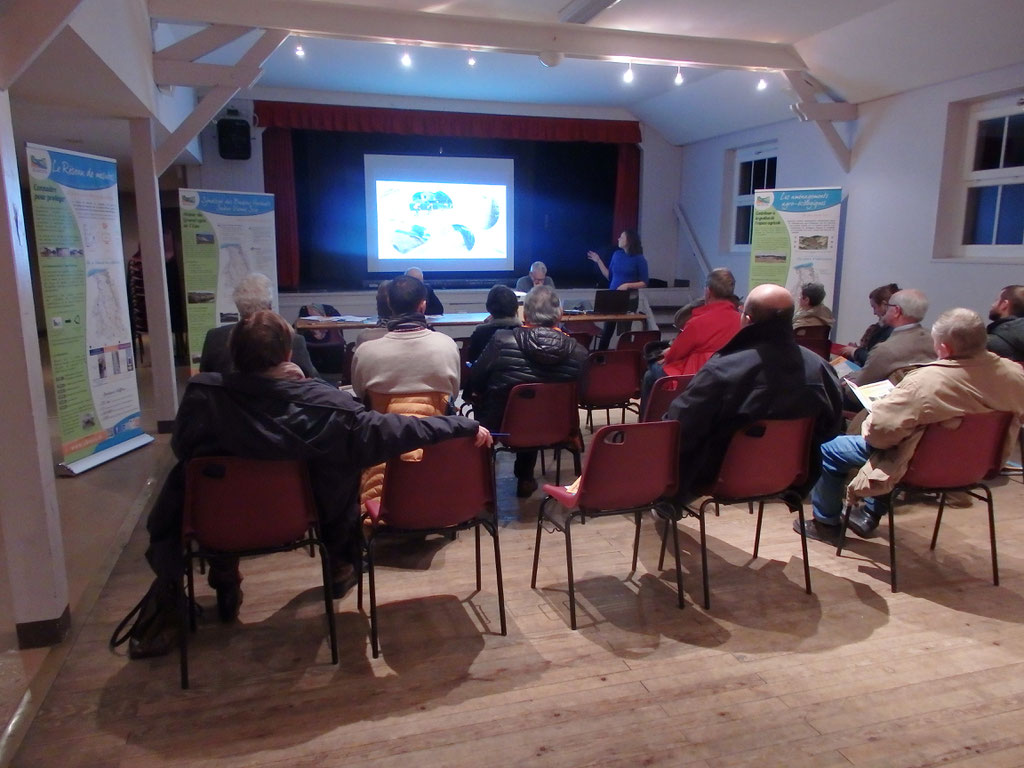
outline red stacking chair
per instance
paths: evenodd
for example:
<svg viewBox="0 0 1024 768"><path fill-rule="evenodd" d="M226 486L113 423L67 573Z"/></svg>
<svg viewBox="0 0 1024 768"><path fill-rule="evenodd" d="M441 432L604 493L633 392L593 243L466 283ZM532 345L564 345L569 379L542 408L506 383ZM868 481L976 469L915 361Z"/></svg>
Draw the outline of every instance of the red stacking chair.
<svg viewBox="0 0 1024 768"><path fill-rule="evenodd" d="M376 658L379 654L374 559L374 541L379 531L386 530L387 534L420 536L431 533L450 534L470 528L475 530L477 592L481 588L480 527L486 528L493 538L501 635L507 634L502 581L491 452L486 448L476 446L472 437L450 439L424 448L421 461L405 461L400 458L389 459L385 471L383 493L380 499L367 500L364 520L369 522L366 538L366 549L369 586L372 654Z"/></svg>
<svg viewBox="0 0 1024 768"><path fill-rule="evenodd" d="M809 472L808 464L814 418L788 420L761 420L737 431L731 439L714 485L703 493L710 497L703 501L696 515L699 519L705 608L710 609L710 598L705 525L705 510L713 504L717 515L721 504L758 503L758 511L753 556L757 558L764 505L766 501L780 501L799 513L806 593L812 594L807 551L804 510L801 495L795 488L805 483ZM664 558L666 542L663 537L661 554Z"/></svg>
<svg viewBox="0 0 1024 768"><path fill-rule="evenodd" d="M796 342L797 344L813 352L826 360L831 360L832 354L831 349L832 345L828 338L816 338L812 336L796 336Z"/></svg>
<svg viewBox="0 0 1024 768"><path fill-rule="evenodd" d="M674 375L664 376L656 380L648 397L645 411L641 416L641 421L660 421L667 411L670 404L684 391L695 374L687 374L685 375Z"/></svg>
<svg viewBox="0 0 1024 768"><path fill-rule="evenodd" d="M599 517L622 514L633 514L635 526L632 571L636 571L642 513L656 507L671 527L676 556L676 574L679 608L683 607L683 590L676 523L677 515L668 499L675 491L677 485L679 425L675 420L602 427L594 436L575 493L560 485L544 484L545 495L539 511L531 587L536 588L541 536L545 519L565 535L571 628L576 630L576 611L570 526L574 518ZM546 509L552 501L557 502L568 514L562 519L549 513Z"/></svg>
<svg viewBox="0 0 1024 768"><path fill-rule="evenodd" d="M338 662L338 657L331 584L331 568L326 548L319 538L319 525L305 464L298 461L276 461L248 459L228 456L190 459L186 467L186 488L183 515L183 539L185 547L186 595L180 645L181 688L189 688L187 646L189 630L195 632L193 560L221 555L246 556L287 551L308 546L319 548L322 567L324 598L333 664Z"/></svg>
<svg viewBox="0 0 1024 768"><path fill-rule="evenodd" d="M554 450L556 462L556 482L560 482L561 452L567 449L573 456L575 474L579 475L582 438L580 433L575 382L540 382L517 385L510 391L499 432L508 436L496 438L495 451L541 450L543 475L543 449L550 448Z"/></svg>
<svg viewBox="0 0 1024 768"><path fill-rule="evenodd" d="M568 332L569 336L577 341L585 349L589 351L592 345L594 334L588 332L578 331L576 332Z"/></svg>
<svg viewBox="0 0 1024 768"><path fill-rule="evenodd" d="M622 350L631 349L642 351L647 343L661 340L661 332L657 330L644 330L642 331L628 331L620 335L616 343L616 350Z"/></svg>
<svg viewBox="0 0 1024 768"><path fill-rule="evenodd" d="M1012 418L1012 414L1001 412L987 412L964 415L956 427L947 427L944 423L931 424L925 429L905 474L888 496L888 510L891 590L898 592L897 582L893 501L900 492L938 492L940 496L938 511L930 548L934 551L945 505L945 493L953 491L961 491L987 503L988 511L993 583L999 585L993 497L989 487L982 480L998 475L1002 466L1002 452ZM841 554L844 546L846 529L851 507L847 506L842 517L837 555Z"/></svg>
<svg viewBox="0 0 1024 768"><path fill-rule="evenodd" d="M797 339L803 338L828 339L831 332L831 327L823 325L818 325L814 326L805 326L794 329L794 332Z"/></svg>
<svg viewBox="0 0 1024 768"><path fill-rule="evenodd" d="M625 421L626 409L632 410L639 415L639 406L631 401L638 396L638 376L640 353L636 350L593 351L584 364L579 383L579 406L586 410L588 428L593 432L593 409L601 408L606 410L606 417L610 422L610 408L622 409L622 421Z"/></svg>

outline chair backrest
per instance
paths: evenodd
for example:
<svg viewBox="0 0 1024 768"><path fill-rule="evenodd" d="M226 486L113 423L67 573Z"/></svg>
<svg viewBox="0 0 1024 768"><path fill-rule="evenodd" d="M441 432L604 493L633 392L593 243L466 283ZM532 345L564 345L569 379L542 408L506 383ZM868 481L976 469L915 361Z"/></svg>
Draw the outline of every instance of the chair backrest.
<svg viewBox="0 0 1024 768"><path fill-rule="evenodd" d="M831 327L826 325L816 325L812 326L804 326L793 329L797 338L805 338L828 339L831 332Z"/></svg>
<svg viewBox="0 0 1024 768"><path fill-rule="evenodd" d="M579 417L575 382L540 382L515 385L509 393L499 432L508 433L508 437L500 439L508 447L532 447L556 445L571 440L579 431Z"/></svg>
<svg viewBox="0 0 1024 768"><path fill-rule="evenodd" d="M664 376L656 380L648 396L644 412L641 417L641 421L660 421L663 417L672 401L685 391L694 374Z"/></svg>
<svg viewBox="0 0 1024 768"><path fill-rule="evenodd" d="M811 438L814 422L813 416L799 419L783 420L761 420L738 430L732 437L718 472L718 477L708 494L722 498L744 498L774 495L805 482L807 478Z"/></svg>
<svg viewBox="0 0 1024 768"><path fill-rule="evenodd" d="M1002 451L1012 417L1009 413L993 411L962 416L959 425L950 428L940 423L929 425L925 430L900 485L928 488L952 488L970 485L999 472L1002 465Z"/></svg>
<svg viewBox="0 0 1024 768"><path fill-rule="evenodd" d="M642 351L645 345L653 341L659 341L661 337L660 331L656 330L645 330L641 331L629 331L620 335L616 343L616 350L634 349Z"/></svg>
<svg viewBox="0 0 1024 768"><path fill-rule="evenodd" d="M637 393L639 382L638 372L640 368L640 352L636 350L605 350L591 353L584 364L579 385L579 403L584 406L603 407L618 405L629 400Z"/></svg>
<svg viewBox="0 0 1024 768"><path fill-rule="evenodd" d="M797 344L817 354L825 360L831 360L831 341L827 338L817 338L809 336L796 336L796 342Z"/></svg>
<svg viewBox="0 0 1024 768"><path fill-rule="evenodd" d="M226 456L194 458L186 464L186 488L183 515L183 537L196 540L203 549L233 551L281 546L303 538L316 519L316 508L305 464L299 461L285 460L262 460Z"/></svg>
<svg viewBox="0 0 1024 768"><path fill-rule="evenodd" d="M493 509L495 496L491 452L488 448L475 446L472 436L447 440L424 448L421 462L409 462L391 458L386 465L380 517L385 524L402 529L431 529L452 526L471 520L483 512Z"/></svg>
<svg viewBox="0 0 1024 768"><path fill-rule="evenodd" d="M585 461L580 482L578 502L582 508L599 510L625 509L644 506L674 493L677 483L679 461L678 456L679 424L676 420L601 427L593 437Z"/></svg>
<svg viewBox="0 0 1024 768"><path fill-rule="evenodd" d="M588 351L592 344L594 336L592 333L579 331L575 332L569 332L568 335L575 340Z"/></svg>

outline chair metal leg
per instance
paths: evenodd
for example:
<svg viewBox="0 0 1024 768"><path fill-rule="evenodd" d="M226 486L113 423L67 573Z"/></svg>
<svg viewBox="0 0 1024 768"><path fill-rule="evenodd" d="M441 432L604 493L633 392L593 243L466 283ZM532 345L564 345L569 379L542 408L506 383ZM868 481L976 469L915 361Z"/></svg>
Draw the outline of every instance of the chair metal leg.
<svg viewBox="0 0 1024 768"><path fill-rule="evenodd" d="M631 569L631 573L635 573L637 569L638 555L642 518L642 513L638 511L634 513L635 529L632 564Z"/></svg>
<svg viewBox="0 0 1024 768"><path fill-rule="evenodd" d="M852 510L852 505L846 504L840 519L840 527L836 552L837 557L841 555L844 547L846 532L848 525L849 514Z"/></svg>
<svg viewBox="0 0 1024 768"><path fill-rule="evenodd" d="M563 450L560 446L553 449L555 457L556 465L556 485L560 485L561 460L562 450Z"/></svg>
<svg viewBox="0 0 1024 768"><path fill-rule="evenodd" d="M496 521L488 528L493 540L496 577L499 609L500 629L503 636L507 635L507 630L503 586L503 582L497 521Z"/></svg>
<svg viewBox="0 0 1024 768"><path fill-rule="evenodd" d="M755 539L753 550L753 557L758 558L759 542L761 531L763 514L764 502L763 500L758 503L758 511L756 524ZM752 514L753 510L753 502L749 502L750 513Z"/></svg>
<svg viewBox="0 0 1024 768"><path fill-rule="evenodd" d="M981 486L985 491L988 508L990 540L992 562L993 576L993 582L995 586L999 586L999 579L994 515L994 503L992 494L990 490L987 486Z"/></svg>
<svg viewBox="0 0 1024 768"><path fill-rule="evenodd" d="M945 493L940 493L939 505L933 534L930 545L930 549L934 550L936 546L938 533L942 518L945 505Z"/></svg>
<svg viewBox="0 0 1024 768"><path fill-rule="evenodd" d="M181 594L178 596L180 624L179 641L180 685L183 690L187 690L189 686L188 655L188 637L190 629L190 623L194 621L189 594L186 590L181 590ZM186 563L187 577L191 581L192 563L191 558L186 554Z"/></svg>
<svg viewBox="0 0 1024 768"><path fill-rule="evenodd" d="M663 531L661 537L661 544L658 565L658 570L661 571L664 567L664 560L667 546L668 526L666 521L666 526Z"/></svg>
<svg viewBox="0 0 1024 768"><path fill-rule="evenodd" d="M806 522L802 502L798 508L798 513L800 525L803 563L805 579L805 589L807 594L812 594L811 581L809 565L806 532ZM760 521L760 512L759 514L759 523Z"/></svg>
<svg viewBox="0 0 1024 768"><path fill-rule="evenodd" d="M576 450L572 450L571 452L573 456L574 470L575 476L578 477L581 475L581 457L580 452Z"/></svg>
<svg viewBox="0 0 1024 768"><path fill-rule="evenodd" d="M475 540L476 570L476 588L477 592L480 592L482 588L481 573L481 562L480 539L480 529L479 524L474 526Z"/></svg>
<svg viewBox="0 0 1024 768"><path fill-rule="evenodd" d="M186 603L188 615L188 628L192 633L196 632L196 614L194 608L195 604L194 589L194 579L191 555L187 558L186 581Z"/></svg>
<svg viewBox="0 0 1024 768"><path fill-rule="evenodd" d="M681 566L681 561L678 538L678 529L674 514L670 519L669 523L671 524L676 566L676 573L678 604L680 609L685 608L684 597L683 580Z"/></svg>
<svg viewBox="0 0 1024 768"><path fill-rule="evenodd" d="M542 448L538 451L540 459L541 471L541 475L546 475L545 452Z"/></svg>
<svg viewBox="0 0 1024 768"><path fill-rule="evenodd" d="M317 542L311 546L316 546L319 550L322 568L324 598L332 660L333 665L339 663L338 655L335 618L332 589L331 573L329 556L324 543Z"/></svg>
<svg viewBox="0 0 1024 768"><path fill-rule="evenodd" d="M704 606L706 610L710 610L710 601L709 578L707 555L706 533L705 520L705 503L699 507L699 518L701 549L701 556L703 580Z"/></svg>
<svg viewBox="0 0 1024 768"><path fill-rule="evenodd" d="M892 498L891 497L888 511L889 531L890 564L891 576L891 591L894 593L898 592L897 579L896 562L895 530Z"/></svg>
<svg viewBox="0 0 1024 768"><path fill-rule="evenodd" d="M373 536L367 541L367 562L369 586L370 610L371 642L372 657L376 659L379 655L376 596L375 595L375 573L373 555Z"/></svg>
<svg viewBox="0 0 1024 768"><path fill-rule="evenodd" d="M570 531L572 516L571 514L567 517L564 529L566 547L566 559L567 565L568 585L571 629L577 629L574 581L572 558L571 535Z"/></svg>
<svg viewBox="0 0 1024 768"><path fill-rule="evenodd" d="M539 561L539 554L542 532L542 522L544 518L544 507L552 497L546 497L542 502L539 509L538 517L533 566L531 580L531 588L536 588L536 583Z"/></svg>

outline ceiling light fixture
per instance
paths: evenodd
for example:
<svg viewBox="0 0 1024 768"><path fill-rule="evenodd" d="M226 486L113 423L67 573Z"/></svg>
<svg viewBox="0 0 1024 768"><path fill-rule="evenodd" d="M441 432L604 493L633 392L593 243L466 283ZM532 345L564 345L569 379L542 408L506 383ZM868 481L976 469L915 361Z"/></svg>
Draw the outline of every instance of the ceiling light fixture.
<svg viewBox="0 0 1024 768"><path fill-rule="evenodd" d="M761 78L758 82L756 88L759 92L767 89L768 85L765 79Z"/></svg>
<svg viewBox="0 0 1024 768"><path fill-rule="evenodd" d="M586 24L601 12L615 5L620 0L572 0L559 11L558 19L563 23Z"/></svg>
<svg viewBox="0 0 1024 768"><path fill-rule="evenodd" d="M296 57L301 58L305 58L305 52L303 47L301 43L296 45L295 52Z"/></svg>
<svg viewBox="0 0 1024 768"><path fill-rule="evenodd" d="M684 78L681 72L681 67L677 67L677 72L673 81L676 86L682 85L684 81Z"/></svg>
<svg viewBox="0 0 1024 768"><path fill-rule="evenodd" d="M623 82L628 84L633 82L634 76L631 66L631 61L623 75Z"/></svg>
<svg viewBox="0 0 1024 768"><path fill-rule="evenodd" d="M556 51L543 51L538 54L538 58L544 66L549 68L554 67L561 63L564 58L564 54Z"/></svg>
<svg viewBox="0 0 1024 768"><path fill-rule="evenodd" d="M400 61L402 65L407 68L412 66L412 60L410 55L407 51L402 54Z"/></svg>
<svg viewBox="0 0 1024 768"><path fill-rule="evenodd" d="M467 60L467 64L471 67L475 67L477 61L474 55L470 54Z"/></svg>

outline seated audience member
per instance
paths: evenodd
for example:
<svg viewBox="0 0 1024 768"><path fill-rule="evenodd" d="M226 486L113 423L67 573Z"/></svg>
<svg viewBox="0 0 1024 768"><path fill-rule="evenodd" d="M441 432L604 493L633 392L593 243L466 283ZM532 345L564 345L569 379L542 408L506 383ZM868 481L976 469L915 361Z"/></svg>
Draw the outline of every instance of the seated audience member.
<svg viewBox="0 0 1024 768"><path fill-rule="evenodd" d="M390 280L384 280L379 283L376 295L377 322L374 327L361 330L356 338L354 348L358 348L362 344L368 341L380 338L387 333L387 325L391 318L391 309L388 298L388 288L391 282Z"/></svg>
<svg viewBox="0 0 1024 768"><path fill-rule="evenodd" d="M857 385L870 384L888 378L899 369L934 360L934 346L929 333L921 327L921 321L927 312L928 300L922 291L907 289L893 294L889 299L882 321L892 329L889 337L872 348L862 369L849 377Z"/></svg>
<svg viewBox="0 0 1024 768"><path fill-rule="evenodd" d="M494 333L500 329L516 327L521 325L518 315L518 298L513 290L503 285L495 285L490 289L486 301L486 308L489 313L489 317L474 329L468 342L467 359L471 364L478 358Z"/></svg>
<svg viewBox="0 0 1024 768"><path fill-rule="evenodd" d="M866 329L860 340L856 343L845 346L842 351L843 356L863 366L871 349L877 344L887 339L892 329L882 321L888 306L888 300L892 295L900 290L897 284L893 283L873 289L869 294L869 300L872 311L878 320Z"/></svg>
<svg viewBox="0 0 1024 768"><path fill-rule="evenodd" d="M659 361L652 363L644 377L641 389L641 413L655 381L665 375L685 375L697 372L711 356L728 342L740 328L741 317L733 301L735 280L729 269L719 268L711 271L706 280L703 305L695 308L690 318Z"/></svg>
<svg viewBox="0 0 1024 768"><path fill-rule="evenodd" d="M985 325L973 310L958 308L942 313L931 328L936 359L909 372L889 394L875 402L858 435L841 435L821 446L822 473L812 492L815 537L834 543L838 532L844 500L864 499L863 504L851 510L848 527L861 536L870 536L888 510L886 495L904 475L923 431L930 424L941 423L968 414L1002 410L1015 414L1004 446L1004 460L1012 448L1024 411L1024 371L1020 366L987 351ZM847 475L851 470L857 473L847 488Z"/></svg>
<svg viewBox="0 0 1024 768"><path fill-rule="evenodd" d="M554 282L547 274L548 271L546 265L540 261L536 261L530 266L529 274L518 279L515 287L515 291L526 292L537 286L544 285L554 288Z"/></svg>
<svg viewBox="0 0 1024 768"><path fill-rule="evenodd" d="M1004 288L990 310L988 318L992 321L987 328L987 349L1002 357L1006 357L1019 363L1024 361L1024 285L1011 285Z"/></svg>
<svg viewBox="0 0 1024 768"><path fill-rule="evenodd" d="M412 267L406 271L406 275L420 281L424 286L426 290L426 306L424 314L429 315L440 315L444 314L444 306L431 287L425 283L422 270L416 267Z"/></svg>
<svg viewBox="0 0 1024 768"><path fill-rule="evenodd" d="M786 419L811 417L815 419L812 441L810 476L802 491L810 489L819 471L817 446L838 434L842 423L842 399L838 381L831 366L818 355L797 345L792 324L794 308L792 295L783 286L764 284L751 290L744 304L741 328L695 375L686 389L670 406L667 417L681 423L680 467L678 501L686 504L714 483L730 441L736 431L762 419Z"/></svg>
<svg viewBox="0 0 1024 768"><path fill-rule="evenodd" d="M176 645L180 620L178 614L183 568L181 536L185 462L196 456L227 455L264 459L298 459L306 461L338 597L356 583L360 543L357 491L360 469L407 451L458 436L476 436L477 445L490 445L490 435L473 421L459 416L418 419L369 411L345 393L321 381L295 377L295 371L289 361L292 329L282 317L269 311L260 311L239 322L230 338L230 350L235 372L227 375L202 373L190 380L177 413L171 445L179 462L171 471L146 522L150 540L146 556L157 578L152 597L129 642L132 659L166 654ZM209 582L217 592L218 613L223 621L235 620L242 598L237 558L219 557L210 561Z"/></svg>
<svg viewBox="0 0 1024 768"><path fill-rule="evenodd" d="M410 276L400 276L391 281L387 293L392 314L387 333L380 338L363 343L354 353L352 367L352 385L356 396L366 401L368 393L395 394L434 392L445 393L453 400L458 391L461 364L457 345L451 337L428 328L424 314L426 303L426 288L422 282Z"/></svg>
<svg viewBox="0 0 1024 768"><path fill-rule="evenodd" d="M465 397L474 403L475 417L483 424L495 430L500 427L509 393L515 385L525 383L571 381L577 380L588 354L584 348L557 327L562 313L558 294L551 287L542 286L531 289L524 302L524 324L519 327L497 330L471 369ZM516 454L514 473L517 480L517 497L528 497L537 489L537 482L533 478L537 451L523 451Z"/></svg>
<svg viewBox="0 0 1024 768"><path fill-rule="evenodd" d="M793 328L823 326L831 328L835 322L832 312L823 302L825 295L825 287L819 283L806 283L801 288L799 303L799 308L794 315Z"/></svg>
<svg viewBox="0 0 1024 768"><path fill-rule="evenodd" d="M250 273L237 284L233 293L233 299L239 313L240 321L252 316L255 312L272 309L273 293L273 284L267 276L261 273ZM231 357L229 351L229 336L237 324L230 324L213 328L207 332L202 349L200 363L200 372L208 372L226 374L233 370ZM291 361L300 368L306 377L316 378L318 373L310 358L304 338L300 335L294 333L291 338Z"/></svg>

